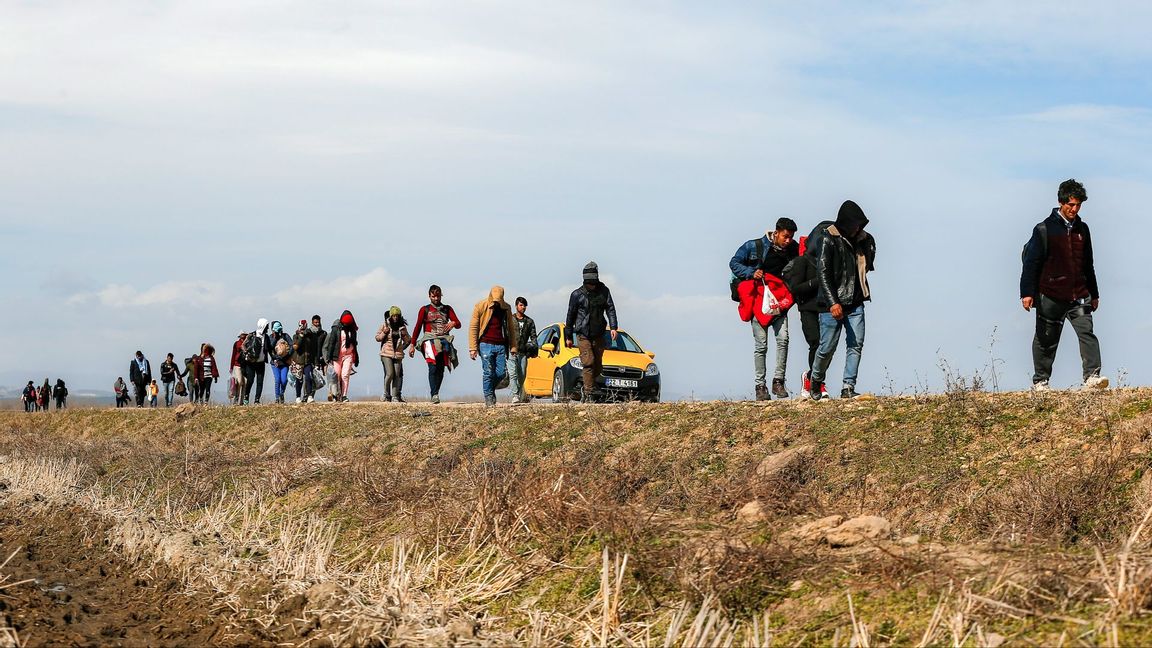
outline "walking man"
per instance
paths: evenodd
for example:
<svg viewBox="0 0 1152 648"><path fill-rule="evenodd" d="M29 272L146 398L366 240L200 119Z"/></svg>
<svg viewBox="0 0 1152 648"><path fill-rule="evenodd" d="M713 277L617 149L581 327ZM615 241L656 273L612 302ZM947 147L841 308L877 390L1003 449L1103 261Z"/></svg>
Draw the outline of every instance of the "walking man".
<svg viewBox="0 0 1152 648"><path fill-rule="evenodd" d="M515 363L517 355L517 329L514 323L511 308L504 300L504 289L500 286L493 286L488 297L476 303L471 316L469 334L469 354L472 361L481 358L483 374L482 387L486 407L493 407L496 403L495 390L508 378L507 367L509 357Z"/></svg>
<svg viewBox="0 0 1152 648"><path fill-rule="evenodd" d="M130 365L130 379L134 387L136 399L136 406L139 408L144 406L147 387L152 382L152 375L149 361L145 358L142 352L138 350Z"/></svg>
<svg viewBox="0 0 1152 648"><path fill-rule="evenodd" d="M1099 307L1099 295L1089 226L1078 216L1081 205L1087 200L1086 189L1073 178L1060 183L1058 190L1058 205L1049 216L1033 228L1032 236L1024 248L1020 292L1022 306L1027 311L1036 308L1036 325L1033 343L1033 390L1047 391L1064 321L1070 322L1079 340L1084 388L1104 389L1110 384L1108 378L1100 375L1101 361L1099 342L1093 331L1093 314Z"/></svg>
<svg viewBox="0 0 1152 648"><path fill-rule="evenodd" d="M247 406L250 402L250 396L254 385L256 393L254 403L259 404L261 399L265 372L265 367L268 356L268 320L264 318L259 318L254 331L248 333L243 344L241 358L243 373L243 404Z"/></svg>
<svg viewBox="0 0 1152 648"><path fill-rule="evenodd" d="M527 362L530 357L536 357L538 350L536 337L537 333L534 320L526 315L527 301L522 296L515 299L516 312L513 317L513 321L516 331L516 346L518 353L509 361L508 369L511 389L514 404L525 404L529 402L528 396L524 390Z"/></svg>
<svg viewBox="0 0 1152 648"><path fill-rule="evenodd" d="M760 281L768 274L783 279L785 265L798 256L798 245L794 240L797 227L793 220L787 217L778 219L775 229L767 232L763 237L745 242L736 252L730 261L730 268L736 280L741 281L751 280ZM769 400L771 396L786 399L789 395L785 385L789 340L787 311L772 319L768 327L760 323L755 316L750 319L754 340L755 400ZM776 360L770 396L766 381L766 360L769 327L776 339Z"/></svg>
<svg viewBox="0 0 1152 648"><path fill-rule="evenodd" d="M592 260L582 269L583 284L571 293L565 322L564 332L566 344L570 347L577 346L582 367L582 401L594 402L600 397L597 382L601 375L606 333L614 342L617 336L618 322L614 303L609 289L599 280L597 264Z"/></svg>
<svg viewBox="0 0 1152 648"><path fill-rule="evenodd" d="M173 399L175 382L179 376L179 369L177 365L174 361L174 354L168 353L165 360L161 365L161 371L160 375L163 388L165 407L171 407Z"/></svg>
<svg viewBox="0 0 1152 648"><path fill-rule="evenodd" d="M843 203L834 222L826 221L819 224L808 239L809 249L805 251L815 259L819 277L820 291L818 298L820 341L811 375L811 397L815 402L825 398L823 391L826 374L837 346L842 331L846 331L846 356L841 398L848 399L856 398L858 394L855 389L865 335L865 302L871 301L867 273L873 270L875 254L875 240L864 230L869 221L862 210L855 202L848 200Z"/></svg>
<svg viewBox="0 0 1152 648"><path fill-rule="evenodd" d="M450 330L462 328L462 325L452 307L442 302L442 289L437 285L431 285L428 292L430 303L420 308L412 331L413 338L409 350L409 357L414 357L417 348L421 349L428 366L428 374L431 402L437 405L440 401L439 394L446 368L449 372L458 365L453 336Z"/></svg>

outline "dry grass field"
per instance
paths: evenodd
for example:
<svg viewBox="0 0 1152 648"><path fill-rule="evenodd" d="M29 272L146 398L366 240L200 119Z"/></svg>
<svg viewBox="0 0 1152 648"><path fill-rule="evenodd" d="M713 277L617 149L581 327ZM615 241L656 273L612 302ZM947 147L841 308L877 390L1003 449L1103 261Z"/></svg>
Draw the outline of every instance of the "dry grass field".
<svg viewBox="0 0 1152 648"><path fill-rule="evenodd" d="M822 403L695 403L502 407L353 404L152 410L85 409L40 415L0 412L0 646L78 645L596 645L845 646L1152 645L1152 472L1152 390L999 395L956 389L942 395Z"/></svg>

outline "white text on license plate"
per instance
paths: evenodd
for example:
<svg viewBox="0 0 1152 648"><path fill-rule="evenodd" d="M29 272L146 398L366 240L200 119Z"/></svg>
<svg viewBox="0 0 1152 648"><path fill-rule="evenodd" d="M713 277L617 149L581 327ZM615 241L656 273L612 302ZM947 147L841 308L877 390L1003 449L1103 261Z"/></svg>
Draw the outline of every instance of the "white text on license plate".
<svg viewBox="0 0 1152 648"><path fill-rule="evenodd" d="M630 388L638 388L638 381L630 379L605 378L605 387Z"/></svg>

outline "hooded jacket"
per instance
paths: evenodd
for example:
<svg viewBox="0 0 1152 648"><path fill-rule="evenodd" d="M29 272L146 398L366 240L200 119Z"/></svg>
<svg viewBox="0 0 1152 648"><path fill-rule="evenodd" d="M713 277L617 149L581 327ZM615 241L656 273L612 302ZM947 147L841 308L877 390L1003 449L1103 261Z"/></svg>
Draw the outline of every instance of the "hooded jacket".
<svg viewBox="0 0 1152 648"><path fill-rule="evenodd" d="M573 342L576 336L580 336L591 339L602 336L606 329L604 319L607 318L607 328L613 330L618 329L618 321L613 299L609 289L602 282L597 282L597 290L591 291L583 284L571 293L565 323L565 338L569 346L574 346ZM598 321L593 321L592 306L591 300L603 296L604 303L601 316Z"/></svg>
<svg viewBox="0 0 1152 648"><path fill-rule="evenodd" d="M826 221L819 224L808 239L807 255L815 261L819 280L818 308L825 313L835 304L850 308L871 300L866 274L874 269L875 242L872 236L866 232L854 242L842 233L863 228L869 221L857 204L850 200L843 202L835 222Z"/></svg>
<svg viewBox="0 0 1152 648"><path fill-rule="evenodd" d="M783 278L791 293L798 310L802 312L819 312L818 299L820 287L818 271L813 259L805 254L807 250L807 237L801 237L799 244L799 256L791 260L785 267L783 273Z"/></svg>
<svg viewBox="0 0 1152 648"><path fill-rule="evenodd" d="M269 329L269 321L263 317L257 320L256 330L250 332L248 337L245 341L246 344L255 344L259 341L259 351L258 355L252 364L261 364L267 361L268 357L269 345L268 333Z"/></svg>
<svg viewBox="0 0 1152 648"><path fill-rule="evenodd" d="M333 323L327 337L325 345L324 358L325 362L331 362L340 356L341 333L346 330L342 320L344 314L351 315L350 311L346 310ZM358 349L358 340L352 339L351 344L354 366L358 366L359 362ZM350 335L354 334L357 328L354 319L352 325L347 329Z"/></svg>
<svg viewBox="0 0 1152 648"><path fill-rule="evenodd" d="M493 316L494 309L499 308L503 314L503 325L505 345L510 353L518 353L517 338L517 328L513 321L513 312L508 303L504 301L504 289L500 286L493 286L487 298L476 303L472 313L469 329L469 351L477 351L480 339L486 330Z"/></svg>

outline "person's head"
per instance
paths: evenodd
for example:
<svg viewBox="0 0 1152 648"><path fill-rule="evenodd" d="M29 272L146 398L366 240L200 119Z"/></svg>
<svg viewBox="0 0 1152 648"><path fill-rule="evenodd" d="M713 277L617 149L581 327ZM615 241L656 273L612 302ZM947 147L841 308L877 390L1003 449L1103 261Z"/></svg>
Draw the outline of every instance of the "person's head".
<svg viewBox="0 0 1152 648"><path fill-rule="evenodd" d="M151 382L152 385L156 385L157 384L155 379L154 378Z"/></svg>
<svg viewBox="0 0 1152 648"><path fill-rule="evenodd" d="M171 362L174 358L174 356L172 353L168 353L166 356L167 361Z"/></svg>
<svg viewBox="0 0 1152 648"><path fill-rule="evenodd" d="M248 336L248 332L242 331L238 333L238 339L242 341L246 339Z"/></svg>
<svg viewBox="0 0 1152 648"><path fill-rule="evenodd" d="M259 318L257 322L255 332L262 335L266 333L269 322L266 318Z"/></svg>
<svg viewBox="0 0 1152 648"><path fill-rule="evenodd" d="M350 311L346 310L342 314L339 321L342 326L346 329L352 330L356 330L356 323L354 317Z"/></svg>
<svg viewBox="0 0 1152 648"><path fill-rule="evenodd" d="M144 357L142 351L138 350L135 352L135 356L138 360L142 360Z"/></svg>
<svg viewBox="0 0 1152 648"><path fill-rule="evenodd" d="M283 324L279 321L273 321L271 327L272 331L278 334L283 332Z"/></svg>
<svg viewBox="0 0 1152 648"><path fill-rule="evenodd" d="M494 307L504 301L505 290L502 286L494 285L490 290L489 297L489 301Z"/></svg>
<svg viewBox="0 0 1152 648"><path fill-rule="evenodd" d="M855 240L861 236L869 220L857 203L851 200L846 200L842 204L838 212L835 224L840 233L847 238Z"/></svg>
<svg viewBox="0 0 1152 648"><path fill-rule="evenodd" d="M302 331L306 329L308 325L307 320L303 319L299 321L298 328L299 331Z"/></svg>
<svg viewBox="0 0 1152 648"><path fill-rule="evenodd" d="M1083 184L1073 179L1067 179L1059 185L1058 192L1059 211L1064 218L1070 220L1076 217L1083 202L1087 200L1086 191Z"/></svg>
<svg viewBox="0 0 1152 648"><path fill-rule="evenodd" d="M791 218L783 217L777 220L775 228L772 233L771 240L774 245L781 247L785 247L792 243L797 229L796 223Z"/></svg>
<svg viewBox="0 0 1152 648"><path fill-rule="evenodd" d="M322 326L322 321L321 317L317 314L312 316L311 323L313 327L318 329Z"/></svg>
<svg viewBox="0 0 1152 648"><path fill-rule="evenodd" d="M203 352L202 350L203 355L210 356L214 356L215 351L214 346L210 343L205 343L203 346Z"/></svg>
<svg viewBox="0 0 1152 648"><path fill-rule="evenodd" d="M389 308L387 315L388 319L394 322L401 322L403 319L402 310L397 306L394 305Z"/></svg>
<svg viewBox="0 0 1152 648"><path fill-rule="evenodd" d="M598 268L598 264L594 261L590 261L583 268L582 274L583 284L590 286L594 286L599 283Z"/></svg>
<svg viewBox="0 0 1152 648"><path fill-rule="evenodd" d="M28 386L34 386L34 381L30 380L28 382ZM122 380L122 378L119 379Z"/></svg>
<svg viewBox="0 0 1152 648"><path fill-rule="evenodd" d="M440 305L442 298L442 289L437 285L434 284L429 287L428 292L430 303L436 306Z"/></svg>
<svg viewBox="0 0 1152 648"><path fill-rule="evenodd" d="M516 309L517 313L521 315L525 314L527 306L527 301L523 296L518 296L515 301Z"/></svg>

